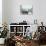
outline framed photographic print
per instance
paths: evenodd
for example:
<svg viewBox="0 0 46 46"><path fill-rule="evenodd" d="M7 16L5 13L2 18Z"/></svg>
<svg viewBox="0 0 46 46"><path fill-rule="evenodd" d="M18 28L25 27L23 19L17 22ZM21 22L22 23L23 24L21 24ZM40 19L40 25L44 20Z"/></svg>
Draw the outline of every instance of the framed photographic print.
<svg viewBox="0 0 46 46"><path fill-rule="evenodd" d="M32 15L33 11L33 9L32 5L20 5L20 13L25 15L25 14L29 15L28 14Z"/></svg>

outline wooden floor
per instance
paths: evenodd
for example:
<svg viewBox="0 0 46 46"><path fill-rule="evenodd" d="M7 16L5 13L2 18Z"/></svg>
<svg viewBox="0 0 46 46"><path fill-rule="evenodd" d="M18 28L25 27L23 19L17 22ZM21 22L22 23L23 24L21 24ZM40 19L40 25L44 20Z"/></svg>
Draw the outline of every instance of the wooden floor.
<svg viewBox="0 0 46 46"><path fill-rule="evenodd" d="M39 45L42 46L46 46L46 45Z"/></svg>
<svg viewBox="0 0 46 46"><path fill-rule="evenodd" d="M40 46L37 44L35 45L34 42L32 46ZM42 46L46 46L46 45L39 45ZM0 46L4 46L5 45L0 45Z"/></svg>
<svg viewBox="0 0 46 46"><path fill-rule="evenodd" d="M0 45L0 46L4 46L5 45Z"/></svg>

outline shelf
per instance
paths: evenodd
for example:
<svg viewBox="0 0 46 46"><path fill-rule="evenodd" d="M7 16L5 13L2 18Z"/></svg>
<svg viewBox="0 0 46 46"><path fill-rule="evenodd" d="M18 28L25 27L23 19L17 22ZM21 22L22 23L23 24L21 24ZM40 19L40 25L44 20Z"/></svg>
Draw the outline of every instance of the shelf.
<svg viewBox="0 0 46 46"><path fill-rule="evenodd" d="M32 26L30 25L8 25L11 26Z"/></svg>
<svg viewBox="0 0 46 46"><path fill-rule="evenodd" d="M9 32L12 33L16 33L14 32Z"/></svg>
<svg viewBox="0 0 46 46"><path fill-rule="evenodd" d="M15 32L18 33L24 33L22 32ZM14 32L9 32L12 33L16 33Z"/></svg>
<svg viewBox="0 0 46 46"><path fill-rule="evenodd" d="M24 33L22 32L15 32L18 33Z"/></svg>
<svg viewBox="0 0 46 46"><path fill-rule="evenodd" d="M24 36L25 36L26 32L25 33L26 28L32 26L30 25L9 25L10 33L17 33L18 35L21 34ZM11 27L10 29L11 26L13 28L12 31L14 32L11 32ZM15 26L17 28L14 29ZM16 32L13 31L16 30ZM20 27L20 28L19 29L19 27ZM20 30L22 31L19 31Z"/></svg>

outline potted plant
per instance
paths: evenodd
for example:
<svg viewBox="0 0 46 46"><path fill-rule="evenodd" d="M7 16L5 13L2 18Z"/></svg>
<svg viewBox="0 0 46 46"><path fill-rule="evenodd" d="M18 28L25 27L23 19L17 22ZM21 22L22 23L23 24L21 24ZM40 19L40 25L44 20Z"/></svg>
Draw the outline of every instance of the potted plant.
<svg viewBox="0 0 46 46"><path fill-rule="evenodd" d="M4 44L4 41L7 36L8 31L6 22L3 26L3 31L1 32L0 30L0 44Z"/></svg>

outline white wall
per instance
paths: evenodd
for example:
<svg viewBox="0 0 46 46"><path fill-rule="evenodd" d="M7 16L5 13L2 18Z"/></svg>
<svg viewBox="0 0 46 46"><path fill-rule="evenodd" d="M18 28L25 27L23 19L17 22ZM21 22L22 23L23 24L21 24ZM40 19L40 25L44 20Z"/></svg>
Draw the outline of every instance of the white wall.
<svg viewBox="0 0 46 46"><path fill-rule="evenodd" d="M0 0L0 27L2 27L2 0Z"/></svg>
<svg viewBox="0 0 46 46"><path fill-rule="evenodd" d="M3 23L6 22L8 23L8 19L7 10L7 2L6 1L8 0L2 0L2 19Z"/></svg>
<svg viewBox="0 0 46 46"><path fill-rule="evenodd" d="M30 24L34 22L34 19L37 19L39 25L41 21L43 21L45 26L46 24L45 25L46 21L46 0L4 0L4 7L3 5L4 9L4 10L3 14L4 12L3 16L4 14L3 18L5 19L2 19L8 23L17 22L17 23L22 21L25 20L29 23L30 23ZM20 5L22 5L25 4L32 5L33 7L33 15L24 15L20 14ZM4 18L4 16L5 16L5 17Z"/></svg>
<svg viewBox="0 0 46 46"><path fill-rule="evenodd" d="M24 15L20 14L20 5L26 5L24 4L28 5L32 5L34 7L33 10L35 8L34 5L36 2L34 2L31 0L14 0L10 1L12 2L12 16L11 14L12 18L11 16L12 20L11 22L21 22L21 21L25 20L29 23L35 22L34 21L35 17L33 13L33 15ZM37 12L36 9L35 11ZM39 7L39 6L38 5L38 7ZM10 17L9 16L9 18L10 18ZM16 21L14 21L14 20L15 20Z"/></svg>

